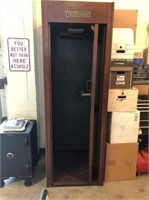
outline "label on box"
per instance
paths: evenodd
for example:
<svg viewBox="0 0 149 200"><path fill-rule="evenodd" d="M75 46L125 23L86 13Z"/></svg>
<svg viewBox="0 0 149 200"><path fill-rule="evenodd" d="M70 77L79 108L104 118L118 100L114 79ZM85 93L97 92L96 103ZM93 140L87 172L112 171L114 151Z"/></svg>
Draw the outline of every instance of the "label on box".
<svg viewBox="0 0 149 200"><path fill-rule="evenodd" d="M116 85L125 85L125 82L123 81L124 82L120 81L121 82L116 81Z"/></svg>
<svg viewBox="0 0 149 200"><path fill-rule="evenodd" d="M117 75L117 80L118 82L123 81L124 83L125 79L125 76L123 75Z"/></svg>
<svg viewBox="0 0 149 200"><path fill-rule="evenodd" d="M117 75L116 80L116 85L125 85L125 75Z"/></svg>

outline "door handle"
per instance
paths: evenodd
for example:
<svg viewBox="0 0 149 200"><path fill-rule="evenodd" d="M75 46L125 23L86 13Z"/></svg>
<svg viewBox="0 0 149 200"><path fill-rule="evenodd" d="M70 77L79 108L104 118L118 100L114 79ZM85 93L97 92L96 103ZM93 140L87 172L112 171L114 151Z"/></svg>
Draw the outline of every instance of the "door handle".
<svg viewBox="0 0 149 200"><path fill-rule="evenodd" d="M83 97L91 96L91 93L87 92L89 91L85 89L79 89L79 95Z"/></svg>
<svg viewBox="0 0 149 200"><path fill-rule="evenodd" d="M91 96L91 93L84 93L82 94L80 95L82 96Z"/></svg>
<svg viewBox="0 0 149 200"><path fill-rule="evenodd" d="M91 96L91 80L87 80L86 83L86 87L84 88L80 88L79 91L80 96L87 97L87 96Z"/></svg>

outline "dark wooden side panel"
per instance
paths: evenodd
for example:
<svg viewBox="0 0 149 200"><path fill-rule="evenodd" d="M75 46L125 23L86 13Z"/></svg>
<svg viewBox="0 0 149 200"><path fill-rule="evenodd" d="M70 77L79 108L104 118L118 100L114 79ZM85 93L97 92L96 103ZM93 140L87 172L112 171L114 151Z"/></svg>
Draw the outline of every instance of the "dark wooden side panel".
<svg viewBox="0 0 149 200"><path fill-rule="evenodd" d="M53 180L53 144L52 139L53 141L52 126L52 99L51 95L52 91L51 86L51 48L50 44L51 40L50 32L50 26L44 17L43 19L45 19L43 22L43 47L44 45L43 52L43 61L44 69L43 67L44 75L44 91L45 103L44 101L45 107L45 121L46 139L45 143L46 147L46 168L47 180L47 184L48 186L52 186Z"/></svg>
<svg viewBox="0 0 149 200"><path fill-rule="evenodd" d="M105 58L104 62L105 62L103 73L103 80L101 98L101 102L100 108L101 116L99 124L100 124L100 130L101 134L99 134L99 173L99 177L98 179L99 185L102 185L104 180L104 176L105 172L104 173L105 167L105 156L106 150L105 152L106 143L107 125L107 116L108 118L107 108L108 96L109 84L110 68L111 50L112 32L112 28L113 12L111 12L111 24L110 21L107 25L106 31L105 34L105 55L102 55L106 57Z"/></svg>
<svg viewBox="0 0 149 200"><path fill-rule="evenodd" d="M94 137L93 139L94 135L94 122L95 118L94 120L95 114L95 102L96 82L97 63L97 58L98 42L98 24L95 24L94 29L94 37L93 50L93 54L92 71L92 77L91 81L92 79L91 96L91 104L90 121L90 135L89 140L90 138L89 145L89 182L90 184L92 183L92 179L93 163L93 145Z"/></svg>

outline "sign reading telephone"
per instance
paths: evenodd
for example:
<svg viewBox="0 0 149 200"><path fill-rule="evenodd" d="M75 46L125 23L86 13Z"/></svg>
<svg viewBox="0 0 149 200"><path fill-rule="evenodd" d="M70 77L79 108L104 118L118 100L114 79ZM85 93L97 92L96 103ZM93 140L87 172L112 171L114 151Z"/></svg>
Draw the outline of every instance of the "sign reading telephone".
<svg viewBox="0 0 149 200"><path fill-rule="evenodd" d="M7 42L8 44L8 50L9 66L10 71L23 71L27 72L30 71L30 57L29 40L26 38L8 38Z"/></svg>

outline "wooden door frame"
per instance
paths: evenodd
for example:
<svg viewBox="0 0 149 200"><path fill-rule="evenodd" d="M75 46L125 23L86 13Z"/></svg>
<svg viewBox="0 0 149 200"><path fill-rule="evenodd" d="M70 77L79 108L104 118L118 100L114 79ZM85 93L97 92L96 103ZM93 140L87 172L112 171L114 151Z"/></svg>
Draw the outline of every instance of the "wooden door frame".
<svg viewBox="0 0 149 200"><path fill-rule="evenodd" d="M51 36L50 23L76 23L99 24L105 24L107 28L106 35L104 63L103 69L103 79L101 97L102 98L100 108L101 117L99 122L100 126L99 143L98 141L99 149L99 161L98 165L99 169L98 180L98 184L102 186L104 179L105 152L106 140L106 135L107 127L106 129L107 119L107 105L108 99L109 77L109 73L111 53L111 47L112 29L113 17L114 3L93 2L63 1L52 1L42 0L42 16L43 38L43 50L44 80L45 114L45 119L46 141L46 170L47 186L53 186L53 144L52 121L52 84L51 77L52 79L51 70L51 47L50 42ZM93 136L91 133L90 138L91 152L93 147ZM93 133L93 122L89 132ZM76 15L75 11L79 11L80 17ZM70 16L66 14L69 10L71 12ZM94 99L92 99L91 103L93 108L94 100ZM94 57L94 65L96 66L96 60ZM91 179L91 175L89 175L90 179L90 184L92 184ZM95 92L95 87L92 93L93 95ZM92 154L89 159L92 161ZM93 118L93 114L89 117ZM94 72L96 72L96 68ZM95 80L92 81L95 82Z"/></svg>

